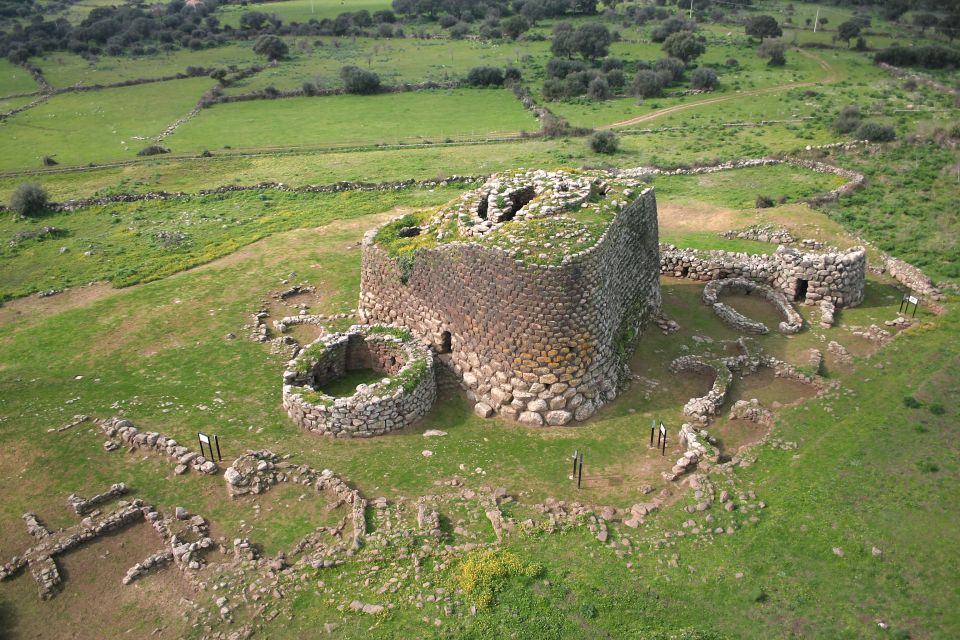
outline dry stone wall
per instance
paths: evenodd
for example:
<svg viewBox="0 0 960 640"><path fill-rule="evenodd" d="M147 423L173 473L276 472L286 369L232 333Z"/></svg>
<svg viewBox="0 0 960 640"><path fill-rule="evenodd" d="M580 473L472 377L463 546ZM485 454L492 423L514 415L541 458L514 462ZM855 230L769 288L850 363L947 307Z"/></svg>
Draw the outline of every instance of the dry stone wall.
<svg viewBox="0 0 960 640"><path fill-rule="evenodd" d="M772 304L784 319L778 327L781 332L787 334L798 333L803 327L803 318L791 305L784 295L768 286L756 283L744 278L728 278L709 282L704 289L702 297L705 304L711 307L717 316L731 327L750 333L765 334L770 331L765 324L748 318L732 307L719 301L719 296L725 292L750 294L755 293Z"/></svg>
<svg viewBox="0 0 960 640"><path fill-rule="evenodd" d="M301 352L284 373L283 406L292 420L305 430L332 437L368 437L383 434L412 424L429 411L436 397L436 385L433 356L427 348L412 338L405 339L389 333L375 333L379 330L399 332L392 328L355 326L346 332L325 335ZM371 385L360 385L353 396L335 398L323 392L321 387L353 370L368 368L383 372L390 378Z"/></svg>
<svg viewBox="0 0 960 640"><path fill-rule="evenodd" d="M803 252L790 248L780 247L771 255L685 249L670 245L660 245L661 274L706 281L730 278L744 278L766 284L784 293L789 299L810 304L825 300L839 307L855 307L863 301L866 266L866 253L863 247L854 247L844 252L819 253Z"/></svg>
<svg viewBox="0 0 960 640"><path fill-rule="evenodd" d="M363 240L360 311L361 321L400 324L433 347L461 380L479 415L487 417L497 414L531 425L561 425L591 417L598 407L616 396L627 355L645 323L660 310L657 213L654 191L649 188L619 211L601 238L590 248L564 257L559 265L528 263L497 247L455 242L417 251L409 277L403 278L400 264L374 241L376 230L369 232Z"/></svg>

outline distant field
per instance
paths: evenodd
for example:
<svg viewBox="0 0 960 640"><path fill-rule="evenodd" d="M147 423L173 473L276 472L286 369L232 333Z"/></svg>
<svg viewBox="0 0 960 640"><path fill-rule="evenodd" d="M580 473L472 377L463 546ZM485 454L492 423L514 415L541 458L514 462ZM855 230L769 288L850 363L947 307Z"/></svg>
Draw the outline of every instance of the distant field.
<svg viewBox="0 0 960 640"><path fill-rule="evenodd" d="M258 62L265 62L252 53L252 43L239 43L198 51L180 50L149 56L99 56L89 60L68 52L58 52L31 59L31 63L40 68L45 77L54 87L61 88L78 85L110 84L140 78L154 78L183 73L188 66L203 67L225 67L234 63L242 68Z"/></svg>
<svg viewBox="0 0 960 640"><path fill-rule="evenodd" d="M353 11L367 10L371 13L378 10L391 10L391 4L389 0L289 0L281 2L257 3L251 2L247 6L231 5L225 5L216 14L223 25L239 26L241 16L245 13L252 11L258 11L276 15L285 23L297 22L305 23L312 19L321 20L325 18L333 18L344 12Z"/></svg>
<svg viewBox="0 0 960 640"><path fill-rule="evenodd" d="M43 155L54 155L61 164L85 164L90 162L132 158L137 151L149 144L149 138L162 132L164 128L189 112L203 92L214 82L206 77L99 91L58 95L39 106L16 115L0 124L0 147L17 152L0 155L0 169L37 168Z"/></svg>
<svg viewBox="0 0 960 640"><path fill-rule="evenodd" d="M290 38L291 59L252 77L232 85L226 89L226 93L243 93L272 86L282 90L300 88L304 82L312 82L322 86L341 86L339 71L345 65L354 65L377 72L385 84L430 81L440 82L464 78L472 67L483 65L504 67L510 64L524 68L518 59L525 54L546 55L550 44L542 42L510 44L463 40L382 39L362 38Z"/></svg>
<svg viewBox="0 0 960 640"><path fill-rule="evenodd" d="M0 59L0 97L21 93L37 91L39 87L28 72L23 68L13 64L5 59Z"/></svg>
<svg viewBox="0 0 960 640"><path fill-rule="evenodd" d="M536 119L523 108L511 93L505 90L457 90L453 91L429 91L371 96L343 96L256 101L220 105L204 110L167 140L175 152L191 152L209 149L307 145L392 143L422 139L441 141L447 136L536 130Z"/></svg>

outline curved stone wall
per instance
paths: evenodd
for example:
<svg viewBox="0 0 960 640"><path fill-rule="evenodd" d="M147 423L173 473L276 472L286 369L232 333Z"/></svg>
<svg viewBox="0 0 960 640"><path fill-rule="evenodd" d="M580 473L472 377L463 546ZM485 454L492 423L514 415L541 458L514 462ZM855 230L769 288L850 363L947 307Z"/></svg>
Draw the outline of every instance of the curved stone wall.
<svg viewBox="0 0 960 640"><path fill-rule="evenodd" d="M660 245L661 273L665 275L708 281L738 277L764 283L784 293L789 299L810 304L825 300L839 307L855 307L863 301L866 265L866 253L864 247L854 247L843 252L816 253L799 251L781 246L771 255L685 249L670 245Z"/></svg>
<svg viewBox="0 0 960 640"><path fill-rule="evenodd" d="M410 425L428 412L432 406L436 395L433 356L428 348L396 328L380 326L366 327L355 326L346 332L323 336L303 350L283 374L283 405L291 419L303 429L324 435L343 438L376 436ZM371 385L360 385L353 396L336 398L324 393L321 387L352 370L366 368L383 371L387 378Z"/></svg>
<svg viewBox="0 0 960 640"><path fill-rule="evenodd" d="M647 189L618 212L600 239L588 249L567 256L557 265L536 264L519 259L497 247L457 241L419 250L404 281L399 263L375 242L376 229L364 236L359 312L362 321L391 323L409 327L416 336L433 345L439 356L460 377L479 415L487 418L495 413L531 425L561 425L589 418L599 406L617 396L623 366L645 322L661 308L656 200L652 189Z"/></svg>
<svg viewBox="0 0 960 640"><path fill-rule="evenodd" d="M717 316L731 327L746 332L764 335L770 331L765 324L748 318L732 307L719 301L719 296L725 292L750 294L755 293L772 304L784 319L778 327L781 332L787 334L799 333L803 325L803 318L792 306L784 295L768 286L742 278L728 278L709 282L705 287L702 298L706 305L711 306Z"/></svg>

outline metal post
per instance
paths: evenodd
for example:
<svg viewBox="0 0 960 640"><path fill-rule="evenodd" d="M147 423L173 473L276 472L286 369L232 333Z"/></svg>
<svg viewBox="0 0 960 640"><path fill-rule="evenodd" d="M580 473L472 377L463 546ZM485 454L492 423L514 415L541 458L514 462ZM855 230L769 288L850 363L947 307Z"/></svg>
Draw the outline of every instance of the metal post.
<svg viewBox="0 0 960 640"><path fill-rule="evenodd" d="M219 445L219 440L217 435L214 435L214 440L216 444L216 449L217 453L218 461L222 461L222 458Z"/></svg>
<svg viewBox="0 0 960 640"><path fill-rule="evenodd" d="M655 417L652 421L650 436L650 447L654 446L653 445L653 439L654 433L656 426L656 422Z"/></svg>
<svg viewBox="0 0 960 640"><path fill-rule="evenodd" d="M204 444L202 439L199 433L198 434L198 440L200 447L200 452L202 456L205 456L204 448L203 444ZM212 454L211 457L212 459Z"/></svg>
<svg viewBox="0 0 960 640"><path fill-rule="evenodd" d="M583 467L583 454L581 451L579 459L579 470L577 482L578 491L581 487Z"/></svg>
<svg viewBox="0 0 960 640"><path fill-rule="evenodd" d="M577 462L579 450L575 450L573 457L573 466L571 478L572 479L576 476L577 470Z"/></svg>

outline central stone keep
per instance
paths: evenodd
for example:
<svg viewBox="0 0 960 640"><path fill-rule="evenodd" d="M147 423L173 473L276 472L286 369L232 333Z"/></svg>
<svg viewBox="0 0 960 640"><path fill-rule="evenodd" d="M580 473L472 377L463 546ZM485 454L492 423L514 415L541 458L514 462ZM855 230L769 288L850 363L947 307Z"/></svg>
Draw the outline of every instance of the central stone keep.
<svg viewBox="0 0 960 640"><path fill-rule="evenodd" d="M521 171L497 175L448 206L402 216L364 235L359 313L364 323L390 323L405 326L429 345L460 379L479 416L489 417L496 414L531 425L561 425L591 417L600 405L616 397L628 376L628 360L646 323L661 307L657 211L654 191L636 180L620 179L598 172Z"/></svg>

